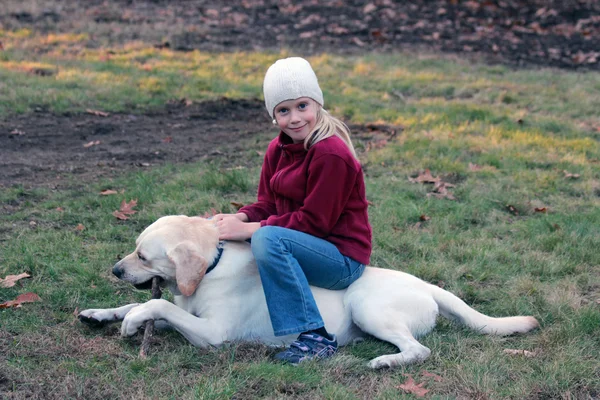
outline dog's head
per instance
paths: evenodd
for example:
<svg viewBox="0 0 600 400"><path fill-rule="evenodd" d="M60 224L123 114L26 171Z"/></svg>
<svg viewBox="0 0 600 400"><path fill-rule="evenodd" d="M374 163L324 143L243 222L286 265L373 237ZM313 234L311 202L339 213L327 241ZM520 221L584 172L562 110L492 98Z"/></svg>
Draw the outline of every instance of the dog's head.
<svg viewBox="0 0 600 400"><path fill-rule="evenodd" d="M136 250L119 261L113 268L113 273L119 278L128 282L141 289L150 288L153 277L158 277L167 283L176 283L178 289L185 297L193 294L205 274L209 264L217 254L218 236L218 231L212 222L200 217L174 216L167 216L159 219L144 230L136 241Z"/></svg>

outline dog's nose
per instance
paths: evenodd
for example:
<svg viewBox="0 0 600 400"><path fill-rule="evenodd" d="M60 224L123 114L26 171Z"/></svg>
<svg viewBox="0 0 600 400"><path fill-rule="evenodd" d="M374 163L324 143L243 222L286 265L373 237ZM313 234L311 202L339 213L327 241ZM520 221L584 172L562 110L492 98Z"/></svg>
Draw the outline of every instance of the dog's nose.
<svg viewBox="0 0 600 400"><path fill-rule="evenodd" d="M120 279L123 273L123 269L121 267L121 262L119 262L115 264L112 270L112 272L116 277Z"/></svg>

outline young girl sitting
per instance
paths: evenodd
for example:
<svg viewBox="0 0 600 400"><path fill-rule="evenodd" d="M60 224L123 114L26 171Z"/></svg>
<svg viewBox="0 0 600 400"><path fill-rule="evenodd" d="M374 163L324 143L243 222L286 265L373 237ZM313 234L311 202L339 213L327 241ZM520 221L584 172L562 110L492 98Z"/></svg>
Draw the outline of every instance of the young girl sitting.
<svg viewBox="0 0 600 400"><path fill-rule="evenodd" d="M273 330L276 337L300 332L298 339L286 350L276 355L276 359L296 364L309 359L330 357L337 352L337 343L335 335L328 333L308 285L334 290L344 289L361 276L370 257L372 232L368 219L364 180L363 174L345 124L325 112L323 95L311 65L303 58L293 57L279 60L267 70L263 86L266 109L280 130L278 137L271 141L266 152L259 183L257 202L241 208L237 214L219 214L214 217L222 240L245 240L251 238L251 245L263 285Z"/></svg>

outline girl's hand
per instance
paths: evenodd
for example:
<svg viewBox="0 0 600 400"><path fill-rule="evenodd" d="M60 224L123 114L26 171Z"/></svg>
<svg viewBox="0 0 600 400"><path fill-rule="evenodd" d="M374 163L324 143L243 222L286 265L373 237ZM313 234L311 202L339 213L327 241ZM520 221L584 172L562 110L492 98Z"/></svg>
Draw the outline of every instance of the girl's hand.
<svg viewBox="0 0 600 400"><path fill-rule="evenodd" d="M216 223L224 219L225 218L233 217L243 222L248 222L248 216L244 213L238 213L234 214L218 214L214 215L211 219Z"/></svg>
<svg viewBox="0 0 600 400"><path fill-rule="evenodd" d="M242 241L250 238L255 231L260 228L260 223L253 223L243 222L237 217L238 214L233 215L226 215L215 223L219 231L219 240L227 240Z"/></svg>

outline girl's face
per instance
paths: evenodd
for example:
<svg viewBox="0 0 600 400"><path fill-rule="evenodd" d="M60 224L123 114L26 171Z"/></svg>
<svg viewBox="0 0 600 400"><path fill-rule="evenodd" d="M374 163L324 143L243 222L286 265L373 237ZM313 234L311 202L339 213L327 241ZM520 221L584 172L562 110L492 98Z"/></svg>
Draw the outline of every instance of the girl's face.
<svg viewBox="0 0 600 400"><path fill-rule="evenodd" d="M302 142L312 131L316 123L319 104L308 97L302 97L297 99L285 101L280 103L275 107L274 114L275 118L280 129L290 137L294 143Z"/></svg>

